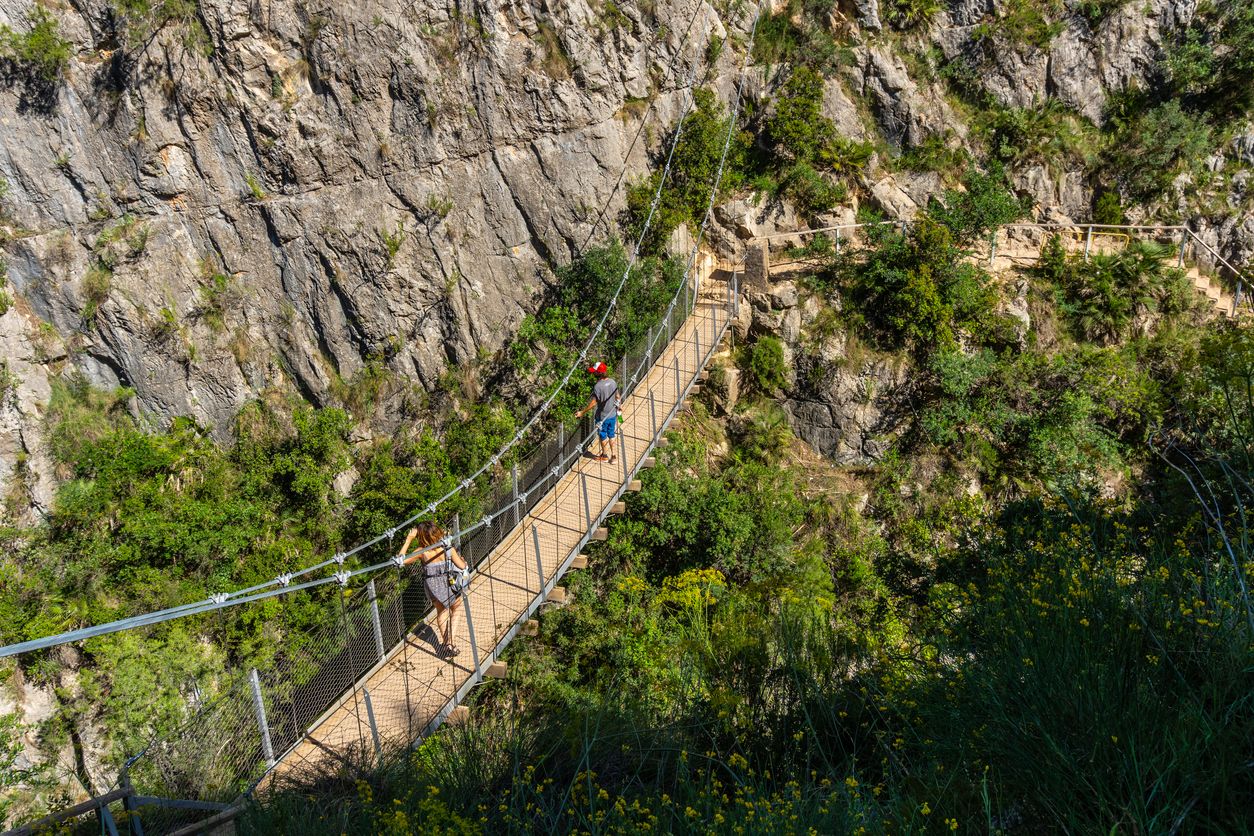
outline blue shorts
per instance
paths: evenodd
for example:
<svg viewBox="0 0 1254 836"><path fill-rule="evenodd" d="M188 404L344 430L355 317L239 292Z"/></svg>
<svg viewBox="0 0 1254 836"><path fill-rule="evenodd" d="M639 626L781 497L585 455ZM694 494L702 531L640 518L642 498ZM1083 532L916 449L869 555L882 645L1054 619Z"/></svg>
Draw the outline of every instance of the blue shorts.
<svg viewBox="0 0 1254 836"><path fill-rule="evenodd" d="M598 436L601 440L614 439L616 434L616 425L617 415L612 415L602 420L597 429Z"/></svg>

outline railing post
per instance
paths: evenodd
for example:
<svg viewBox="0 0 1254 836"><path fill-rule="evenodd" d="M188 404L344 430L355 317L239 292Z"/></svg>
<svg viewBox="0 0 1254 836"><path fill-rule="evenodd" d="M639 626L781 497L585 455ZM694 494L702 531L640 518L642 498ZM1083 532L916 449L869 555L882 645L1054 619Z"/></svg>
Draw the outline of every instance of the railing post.
<svg viewBox="0 0 1254 836"><path fill-rule="evenodd" d="M517 526L520 520L520 514L519 503L520 499L519 492L519 472L517 463L515 462L512 467L512 495L513 525Z"/></svg>
<svg viewBox="0 0 1254 836"><path fill-rule="evenodd" d="M701 334L699 322L694 329L694 341L695 367L699 370L702 364L701 343Z"/></svg>
<svg viewBox="0 0 1254 836"><path fill-rule="evenodd" d="M651 436L655 435L657 432L656 402L654 389L650 386L649 393L649 401Z"/></svg>
<svg viewBox="0 0 1254 836"><path fill-rule="evenodd" d="M626 352L624 352L621 362L621 369L620 376L621 380L620 387L620 391L625 395L629 386L630 380L628 376L628 365Z"/></svg>
<svg viewBox="0 0 1254 836"><path fill-rule="evenodd" d="M256 668L252 668L249 676L255 712L259 728L263 754L268 768L272 768L276 763L270 735L258 673Z"/></svg>
<svg viewBox="0 0 1254 836"><path fill-rule="evenodd" d="M1084 260L1087 262L1090 256L1090 252L1093 235L1093 229L1092 225L1088 225L1084 253Z"/></svg>
<svg viewBox="0 0 1254 836"><path fill-rule="evenodd" d="M558 426L559 456L558 455L559 460L565 456L566 432L564 422L560 422Z"/></svg>
<svg viewBox="0 0 1254 836"><path fill-rule="evenodd" d="M1181 230L1181 240L1178 255L1177 267L1182 268L1184 263L1186 246L1188 235L1187 227Z"/></svg>
<svg viewBox="0 0 1254 836"><path fill-rule="evenodd" d="M539 581L540 593L542 597L545 593L545 583L538 530L535 524L532 525L533 542Z"/></svg>
<svg viewBox="0 0 1254 836"><path fill-rule="evenodd" d="M474 669L477 673L480 668L480 656L473 621L471 604L468 597L466 588L463 584L460 594L467 623L470 640Z"/></svg>
<svg viewBox="0 0 1254 836"><path fill-rule="evenodd" d="M674 366L675 372L674 382L675 398L677 405L678 405L682 398L680 383L680 361L679 352L676 352L675 362Z"/></svg>
<svg viewBox="0 0 1254 836"><path fill-rule="evenodd" d="M581 473L581 482L585 511L586 526L588 531L592 531L592 518L590 500L588 488L587 473Z"/></svg>
<svg viewBox="0 0 1254 836"><path fill-rule="evenodd" d="M1232 315L1235 317L1241 302L1243 290L1243 283L1242 279L1238 278L1233 303Z"/></svg>
<svg viewBox="0 0 1254 836"><path fill-rule="evenodd" d="M370 606L371 619L375 641L377 658L382 659L385 653L385 647L383 639L380 616L375 584L373 579L367 583L367 594Z"/></svg>
<svg viewBox="0 0 1254 836"><path fill-rule="evenodd" d="M648 334L646 354L646 366L652 366L654 344L653 340L654 330L654 326L650 325L648 330Z"/></svg>
<svg viewBox="0 0 1254 836"><path fill-rule="evenodd" d="M382 750L381 741L376 721L371 698L368 690L363 687L362 692L373 743L376 753L376 758L381 761L382 755Z"/></svg>
<svg viewBox="0 0 1254 836"><path fill-rule="evenodd" d="M630 472L630 465L628 458L626 447L626 437L620 425L619 430L619 456L623 463L624 485L628 481Z"/></svg>
<svg viewBox="0 0 1254 836"><path fill-rule="evenodd" d="M838 256L841 251L841 233L839 227L835 231L835 252Z"/></svg>

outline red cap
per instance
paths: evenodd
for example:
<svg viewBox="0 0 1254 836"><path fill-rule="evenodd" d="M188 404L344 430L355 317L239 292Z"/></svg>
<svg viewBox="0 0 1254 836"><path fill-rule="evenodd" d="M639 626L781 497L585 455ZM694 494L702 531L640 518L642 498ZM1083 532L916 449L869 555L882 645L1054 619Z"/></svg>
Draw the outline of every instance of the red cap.
<svg viewBox="0 0 1254 836"><path fill-rule="evenodd" d="M594 364L588 367L587 371L592 374L599 375L603 375L607 373L608 369L605 362L601 361Z"/></svg>

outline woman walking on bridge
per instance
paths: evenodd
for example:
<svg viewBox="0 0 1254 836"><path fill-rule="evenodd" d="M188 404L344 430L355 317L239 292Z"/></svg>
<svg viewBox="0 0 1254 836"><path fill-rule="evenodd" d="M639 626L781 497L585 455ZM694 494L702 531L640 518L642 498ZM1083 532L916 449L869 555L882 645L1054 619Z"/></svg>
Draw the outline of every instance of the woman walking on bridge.
<svg viewBox="0 0 1254 836"><path fill-rule="evenodd" d="M442 542L446 536L445 531L434 523L427 521L410 530L399 554L405 557L404 564L422 561L426 590L436 609L434 628L441 641L437 648L441 655L455 658L460 652L459 647L451 643L453 616L462 602L451 582L453 574L460 575L466 568L466 563L456 548ZM409 555L410 544L417 540L418 551Z"/></svg>

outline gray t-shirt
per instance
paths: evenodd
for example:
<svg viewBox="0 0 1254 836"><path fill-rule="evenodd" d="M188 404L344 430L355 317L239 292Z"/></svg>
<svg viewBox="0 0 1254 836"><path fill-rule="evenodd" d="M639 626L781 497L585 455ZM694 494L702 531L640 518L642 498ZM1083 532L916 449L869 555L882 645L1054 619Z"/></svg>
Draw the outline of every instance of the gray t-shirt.
<svg viewBox="0 0 1254 836"><path fill-rule="evenodd" d="M598 423L611 416L616 415L616 408L615 397L618 392L617 382L608 377L597 382L594 387L593 394L597 404L594 418Z"/></svg>

